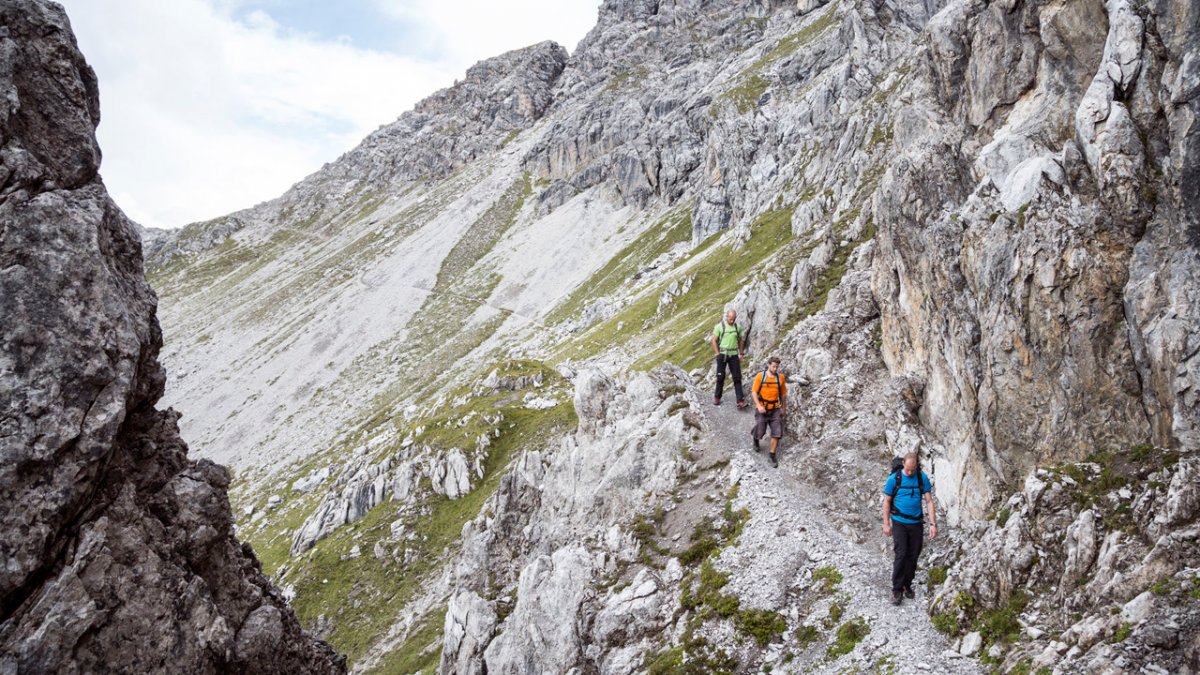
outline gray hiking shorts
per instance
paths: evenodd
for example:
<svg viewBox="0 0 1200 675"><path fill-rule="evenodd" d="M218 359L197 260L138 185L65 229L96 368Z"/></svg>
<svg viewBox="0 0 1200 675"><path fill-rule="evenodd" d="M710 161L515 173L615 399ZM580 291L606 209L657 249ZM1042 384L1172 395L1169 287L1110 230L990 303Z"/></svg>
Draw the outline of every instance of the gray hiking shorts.
<svg viewBox="0 0 1200 675"><path fill-rule="evenodd" d="M781 408L776 408L765 413L755 412L755 424L753 435L754 439L760 439L764 437L769 424L772 438L781 438L783 430Z"/></svg>

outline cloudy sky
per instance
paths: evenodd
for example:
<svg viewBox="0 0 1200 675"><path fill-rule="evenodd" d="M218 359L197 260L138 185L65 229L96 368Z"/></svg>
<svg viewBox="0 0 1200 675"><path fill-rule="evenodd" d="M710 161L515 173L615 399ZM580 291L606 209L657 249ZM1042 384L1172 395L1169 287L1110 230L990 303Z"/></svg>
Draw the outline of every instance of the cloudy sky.
<svg viewBox="0 0 1200 675"><path fill-rule="evenodd" d="M102 118L98 133L104 155L102 174L111 194L128 215L146 226L171 227L215 217L277 196L295 182L357 144L368 132L393 120L426 95L451 84L478 60L551 38L571 50L595 22L598 0L181 0L59 0L67 9L81 49L99 77Z"/></svg>

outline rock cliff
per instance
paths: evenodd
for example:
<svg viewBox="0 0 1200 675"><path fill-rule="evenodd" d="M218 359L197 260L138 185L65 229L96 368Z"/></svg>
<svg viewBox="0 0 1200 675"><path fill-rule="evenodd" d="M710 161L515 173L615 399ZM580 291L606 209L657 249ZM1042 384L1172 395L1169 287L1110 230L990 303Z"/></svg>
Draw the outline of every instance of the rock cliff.
<svg viewBox="0 0 1200 675"><path fill-rule="evenodd" d="M100 109L96 78L78 50L63 9L49 2L6 0L0 3L0 143L0 317L0 555L0 673L138 672L342 672L345 664L328 646L306 635L279 593L264 576L251 549L234 538L226 470L206 460L189 460L172 411L155 409L166 380L157 356L161 343L155 296L144 278L138 233L109 197L97 173L101 155L94 136Z"/></svg>

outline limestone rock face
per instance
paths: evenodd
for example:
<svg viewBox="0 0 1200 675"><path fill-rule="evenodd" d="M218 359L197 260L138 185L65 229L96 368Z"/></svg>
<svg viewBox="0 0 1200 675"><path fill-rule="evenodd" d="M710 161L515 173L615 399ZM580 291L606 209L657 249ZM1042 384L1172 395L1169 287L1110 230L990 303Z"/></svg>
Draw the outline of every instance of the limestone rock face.
<svg viewBox="0 0 1200 675"><path fill-rule="evenodd" d="M234 538L226 470L208 461L189 461L172 412L154 409L164 385L155 297L144 279L138 233L108 196L98 176L100 153L93 134L100 117L96 77L80 55L62 8L53 3L30 0L0 1L0 222L0 514L0 672L341 672L345 663L328 646L306 635L276 589L262 575L252 551Z"/></svg>
<svg viewBox="0 0 1200 675"><path fill-rule="evenodd" d="M1188 597L1200 591L1200 579L1193 573L1200 565L1195 519L1200 513L1194 478L1200 469L1199 460L1168 454L1142 462L1135 470L1145 471L1128 482L1124 472L1134 468L1118 460L1102 469L1096 462L1039 470L1025 480L1024 490L1013 495L1000 510L1002 516L981 524L931 604L931 610L965 625L987 608L1020 605L1022 631L1035 643L1010 652L1005 668L1012 668L1025 655L1047 652L1037 665L1053 664L1062 670L1086 672L1106 668L1135 672L1144 666L1182 673L1197 667L1196 654L1177 649L1182 632L1195 631L1199 621ZM1045 634L1061 634L1062 650L1056 650ZM962 640L965 651L970 633Z"/></svg>
<svg viewBox="0 0 1200 675"><path fill-rule="evenodd" d="M1194 238L1195 196L1185 168L1195 165L1194 135L1194 106L1185 69L1171 64L1188 50L1177 40L1194 27L1195 8L1188 3L1158 3L1138 13L1129 2L951 3L930 22L914 101L928 101L934 114L900 116L896 136L916 139L887 172L875 205L880 234L874 289L881 308L884 356L892 370L924 381L921 421L945 443L957 484L951 488L952 514L979 514L1002 480L1019 481L1034 464L1079 458L1096 449L1130 447L1144 442L1195 449L1197 370L1184 345L1196 343L1196 275L1200 261ZM1179 24L1182 16L1193 16L1190 29Z"/></svg>

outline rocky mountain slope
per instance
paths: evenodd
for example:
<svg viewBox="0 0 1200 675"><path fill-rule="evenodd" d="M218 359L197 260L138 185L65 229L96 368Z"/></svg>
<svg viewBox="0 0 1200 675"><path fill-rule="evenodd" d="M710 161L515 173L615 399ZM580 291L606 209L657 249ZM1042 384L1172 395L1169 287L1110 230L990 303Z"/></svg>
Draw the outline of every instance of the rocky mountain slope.
<svg viewBox="0 0 1200 675"><path fill-rule="evenodd" d="M671 2L608 0L593 29L571 54L548 42L487 60L276 200L157 239L146 255L167 336L168 400L186 412L180 424L201 454L233 465L240 527L305 622L347 653L354 669L394 672L634 672L880 669L1131 670L1200 669L1194 597L1200 590L1194 483L1200 364L1196 69L1200 12L1186 0ZM950 535L925 561L929 621L906 633L884 604L877 496L890 456L917 449L934 479ZM795 380L784 468L771 478L749 458L743 420L701 405L712 382L705 336L727 305L740 309L755 362L779 353Z"/></svg>
<svg viewBox="0 0 1200 675"><path fill-rule="evenodd" d="M207 460L189 460L176 426L177 412L156 409L166 378L157 357L161 342L154 295L144 277L138 233L109 197L97 174L101 156L93 134L100 115L96 77L80 54L61 6L32 0L0 1L0 177L0 475L0 673L188 672L344 673L345 659L304 632L278 590L265 578L251 549L234 538L227 471Z"/></svg>

